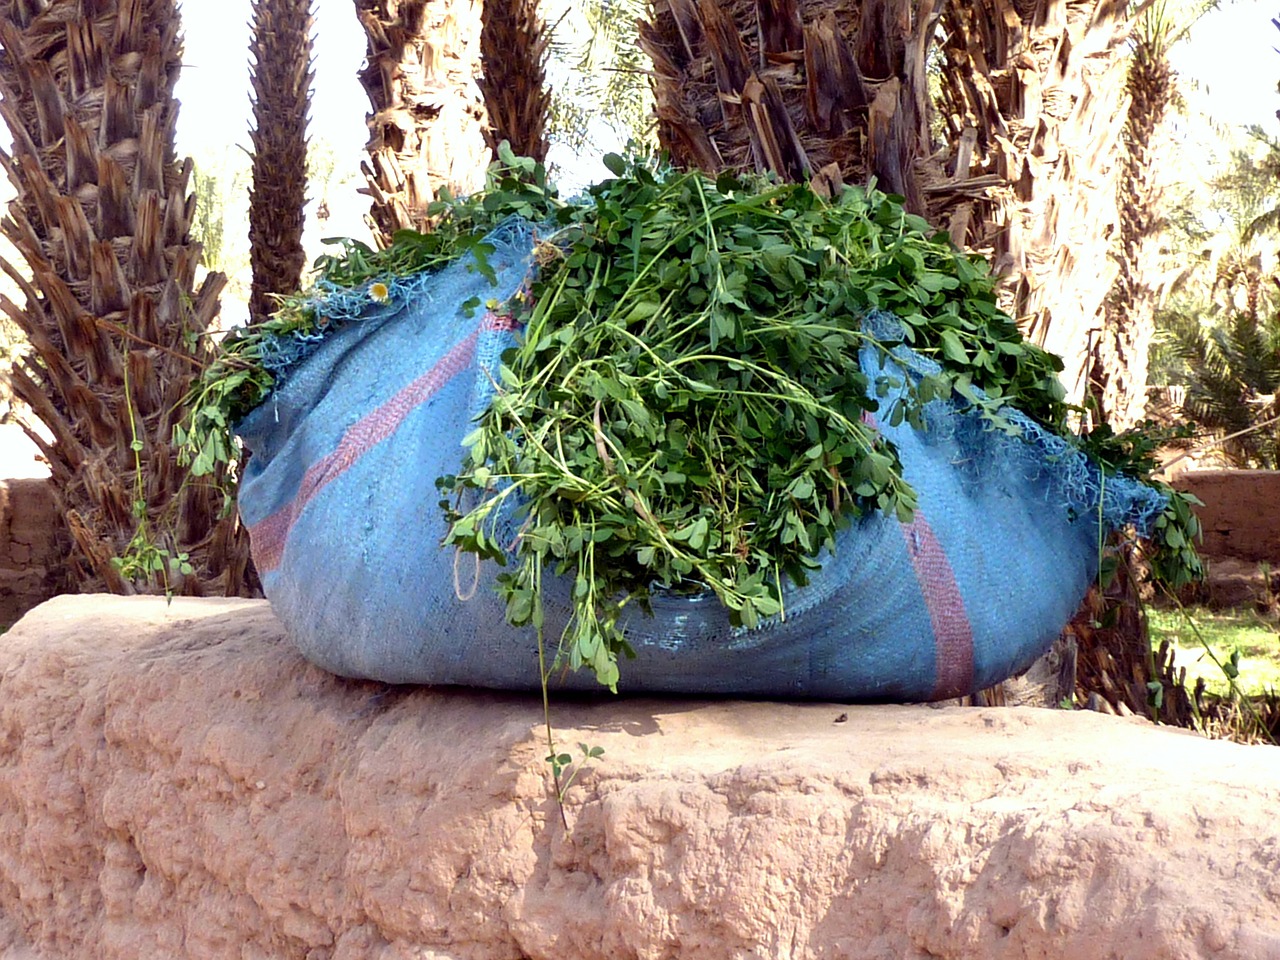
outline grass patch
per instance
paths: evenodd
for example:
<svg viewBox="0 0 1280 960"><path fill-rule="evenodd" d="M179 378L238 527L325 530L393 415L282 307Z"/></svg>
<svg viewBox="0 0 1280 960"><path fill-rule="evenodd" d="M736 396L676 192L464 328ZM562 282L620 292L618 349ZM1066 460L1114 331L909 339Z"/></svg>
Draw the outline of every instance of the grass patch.
<svg viewBox="0 0 1280 960"><path fill-rule="evenodd" d="M1205 649L1206 644L1221 664L1234 665L1238 672L1237 685L1241 693L1250 697L1259 696L1271 690L1280 691L1280 635L1275 624L1254 611L1245 609L1215 611L1199 607L1187 607L1185 613L1176 609L1148 609L1151 642L1156 647L1167 639L1175 650L1175 665L1187 667L1187 688L1193 687L1197 678L1204 678L1208 693L1226 697L1230 691L1230 680Z"/></svg>

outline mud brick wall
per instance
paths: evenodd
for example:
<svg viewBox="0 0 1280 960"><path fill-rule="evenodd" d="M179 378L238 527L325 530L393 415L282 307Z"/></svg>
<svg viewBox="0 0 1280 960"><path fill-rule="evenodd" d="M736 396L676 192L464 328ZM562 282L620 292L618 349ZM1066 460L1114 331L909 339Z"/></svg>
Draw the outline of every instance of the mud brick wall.
<svg viewBox="0 0 1280 960"><path fill-rule="evenodd" d="M51 484L47 479L0 479L0 630L6 629L18 620L26 611L57 593L59 584L56 572L58 568L57 515Z"/></svg>
<svg viewBox="0 0 1280 960"><path fill-rule="evenodd" d="M1195 510L1202 523L1205 537L1200 551L1207 557L1226 557L1255 562L1268 562L1280 568L1280 471L1222 469L1187 471L1172 481L1174 486L1197 496L1205 505Z"/></svg>

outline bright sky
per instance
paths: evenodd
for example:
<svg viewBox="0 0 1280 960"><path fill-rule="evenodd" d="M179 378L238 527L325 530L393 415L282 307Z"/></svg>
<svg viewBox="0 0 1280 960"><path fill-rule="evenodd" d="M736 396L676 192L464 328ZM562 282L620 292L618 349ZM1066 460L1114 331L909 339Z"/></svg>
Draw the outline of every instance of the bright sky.
<svg viewBox="0 0 1280 960"><path fill-rule="evenodd" d="M177 134L179 155L194 155L198 164L218 168L245 168L252 112L248 89L251 0L180 0L185 38L183 68L175 91L181 106ZM307 248L312 257L320 250L320 236L369 236L362 220L369 201L354 191L363 181L358 172L368 134L364 119L370 105L355 75L364 61L365 37L351 0L315 0L314 58L315 68L309 134L313 142L329 145L336 153L337 178L348 182L332 184L327 200L332 214L328 222L316 225L309 206Z"/></svg>
<svg viewBox="0 0 1280 960"><path fill-rule="evenodd" d="M250 110L248 87L250 1L246 0L180 0L185 38L184 66L176 90L182 105L179 122L179 149L184 152L212 152L227 144L248 145ZM316 79L313 87L311 133L336 145L354 143L359 150L365 140L364 116L369 104L355 76L366 52L364 35L351 0L315 0L315 41Z"/></svg>
<svg viewBox="0 0 1280 960"><path fill-rule="evenodd" d="M1280 79L1280 32L1270 21L1280 15L1280 5L1273 0L1223 0L1222 7L1206 15L1194 26L1188 39L1171 50L1170 58L1176 70L1193 83L1186 83L1188 100L1221 123L1233 126L1261 125L1274 135L1280 135L1280 123L1274 113L1280 106L1277 84Z"/></svg>

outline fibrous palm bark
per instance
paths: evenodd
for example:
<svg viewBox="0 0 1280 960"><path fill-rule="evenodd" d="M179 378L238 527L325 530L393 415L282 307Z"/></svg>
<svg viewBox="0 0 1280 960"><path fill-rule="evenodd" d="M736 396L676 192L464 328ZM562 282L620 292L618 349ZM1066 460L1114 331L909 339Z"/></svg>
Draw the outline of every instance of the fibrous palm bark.
<svg viewBox="0 0 1280 960"><path fill-rule="evenodd" d="M274 312L277 297L298 290L305 261L302 240L307 181L307 128L312 78L312 25L311 0L254 0L251 47L252 60L251 77L254 115L252 174L249 214L250 257L253 277L249 307L251 319L258 323Z"/></svg>
<svg viewBox="0 0 1280 960"><path fill-rule="evenodd" d="M246 589L247 539L233 518L219 519L223 497L214 477L195 483L178 463L171 432L195 376L211 354L207 333L217 313L224 276L211 273L198 288L194 280L201 250L190 234L195 199L188 192L192 163L174 158L175 85L180 66L180 26L174 0L7 0L0 12L0 113L13 137L13 151L0 159L18 193L0 227L26 262L30 278L11 262L0 265L23 292L24 304L0 298L0 308L20 326L32 352L9 372L13 389L53 436L50 441L29 430L48 461L74 547L69 553L70 577L83 588L130 592L140 588L239 593Z"/></svg>
<svg viewBox="0 0 1280 960"><path fill-rule="evenodd" d="M948 144L947 162L955 188L939 185L932 216L947 223L955 240L990 256L995 272L1007 278L1004 304L1032 339L1064 359L1062 379L1072 401L1084 400L1093 349L1103 333L1105 300L1117 274L1111 239L1118 229L1117 192L1122 168L1120 143L1127 112L1125 42L1129 27L1127 0L978 0L948 6L943 22L942 116ZM993 177L996 185L979 198L967 197L962 180Z"/></svg>
<svg viewBox="0 0 1280 960"><path fill-rule="evenodd" d="M368 37L366 64L358 75L373 108L367 119L369 161L362 166L368 183L364 190L373 200L370 215L375 234L385 244L398 229L425 229L429 224L427 208L443 186L456 195L481 188L490 153L484 139L485 107L474 78L481 74L480 51L481 17L479 0L355 0L357 15Z"/></svg>
<svg viewBox="0 0 1280 960"><path fill-rule="evenodd" d="M824 176L860 183L873 174L883 186L906 197L909 209L924 212L924 195L917 161L928 154L926 54L940 13L933 0L835 0L825 3L801 3L796 0L655 0L649 20L641 25L641 45L652 61L659 141L677 165L713 171L727 168L771 171L792 180L825 171Z"/></svg>
<svg viewBox="0 0 1280 960"><path fill-rule="evenodd" d="M499 143L506 140L517 155L530 157L540 162L545 161L548 145L546 134L550 97L546 84L545 67L548 50L547 29L538 11L538 0L484 3L481 43L483 73L479 86L483 94L489 122L484 134L492 155L496 160Z"/></svg>
<svg viewBox="0 0 1280 960"><path fill-rule="evenodd" d="M1152 11L1136 34L1133 55L1129 58L1127 86L1129 101L1124 131L1119 204L1119 243L1115 255L1118 272L1106 305L1106 323L1095 347L1091 375L1100 408L1116 429L1131 427L1142 419L1145 410L1149 352L1155 331L1155 314L1160 298L1158 233L1160 229L1159 202L1163 192L1155 157L1164 140L1164 121L1174 93L1174 75L1167 56L1170 28Z"/></svg>

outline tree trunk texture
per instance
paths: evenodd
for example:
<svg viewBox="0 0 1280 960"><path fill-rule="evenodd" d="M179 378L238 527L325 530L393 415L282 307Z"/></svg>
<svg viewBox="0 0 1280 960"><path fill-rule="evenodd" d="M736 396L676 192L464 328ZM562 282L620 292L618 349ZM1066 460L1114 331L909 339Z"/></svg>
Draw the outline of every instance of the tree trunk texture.
<svg viewBox="0 0 1280 960"><path fill-rule="evenodd" d="M863 182L875 175L882 187L906 197L909 210L925 212L924 192L917 163L928 151L926 55L939 14L932 0L917 3L900 0L838 0L822 3L793 0L654 0L650 20L640 24L641 46L652 61L659 141L676 165L714 172L723 169L770 171L794 181L823 171L846 182Z"/></svg>
<svg viewBox="0 0 1280 960"><path fill-rule="evenodd" d="M442 187L456 195L482 188L489 155L484 136L486 121L484 103L474 78L480 75L481 3L477 0L355 0L357 14L368 38L366 64L358 75L374 111L367 116L369 161L362 165L368 184L362 191L373 199L370 216L375 235L386 245L398 229L425 230L431 224L427 209Z"/></svg>
<svg viewBox="0 0 1280 960"><path fill-rule="evenodd" d="M236 594L249 590L248 538L233 516L219 520L224 495L216 482L194 481L177 462L171 434L195 377L212 352L206 335L217 313L225 276L215 273L194 284L201 249L189 236L195 200L188 192L192 161L176 161L173 142L177 105L171 93L180 68L180 25L174 0L7 0L0 9L0 114L13 136L12 154L0 154L0 160L18 192L0 226L26 262L30 279L12 262L0 266L24 294L22 305L0 297L0 307L28 337L32 353L8 371L14 392L51 431L51 442L27 430L47 458L74 549L68 549L69 578L83 589L128 593L143 589ZM120 566L121 558L143 559L146 547L159 567ZM177 569L180 553L188 553L195 572L188 576Z"/></svg>
<svg viewBox="0 0 1280 960"><path fill-rule="evenodd" d="M1128 34L1128 0L978 0L949 4L943 22L942 118L947 138L946 162L952 185L937 185L931 212L935 222L945 222L955 240L990 257L995 272L1006 279L1004 305L1034 341L1063 358L1062 379L1070 400L1080 403L1086 396L1091 359L1105 326L1104 302L1118 273L1112 244L1119 227L1117 196L1122 167L1121 134L1126 117L1124 41ZM962 181L990 178L996 182L981 198L972 196Z"/></svg>
<svg viewBox="0 0 1280 960"><path fill-rule="evenodd" d="M1127 59L1127 105L1121 143L1118 183L1118 240L1111 253L1116 269L1114 284L1103 304L1103 326L1091 339L1085 389L1101 416L1116 430L1131 428L1141 421L1145 411L1149 349L1155 330L1155 313L1160 298L1158 237L1162 186L1152 160L1163 137L1163 123L1173 95L1173 76L1166 54L1167 30L1139 30L1132 55ZM1076 702L1096 708L1143 714L1162 722L1193 727L1197 713L1185 685L1185 670L1176 670L1167 644L1154 654L1140 594L1140 555L1130 544L1112 547L1121 564L1115 579L1104 589L1094 586L1065 632L1079 649Z"/></svg>
<svg viewBox="0 0 1280 960"><path fill-rule="evenodd" d="M976 0L950 4L943 19L941 114L948 146L943 154L950 182L934 186L931 220L946 224L954 240L989 257L996 274L1005 278L1001 305L1017 318L1028 337L1063 358L1062 381L1072 402L1098 401L1098 413L1118 427L1131 425L1132 400L1145 398L1146 350L1150 337L1123 325L1142 321L1137 311L1121 313L1114 309L1128 251L1140 252L1140 241L1126 247L1121 197L1133 201L1134 231L1146 231L1147 203L1156 198L1129 180L1138 170L1129 163L1128 140L1142 123L1145 104L1131 102L1130 62L1125 46L1132 24L1128 0ZM1078 682L1065 678L1046 696L1047 706L1069 697L1079 704L1106 703L1113 709L1149 713L1147 682L1172 680L1155 668L1137 580L1126 568L1105 591L1091 587L1081 607L1050 653L1051 658L1073 648ZM967 193L964 180L995 178L997 185L980 196ZM1185 716L1185 690L1180 700L1170 684L1165 714Z"/></svg>
<svg viewBox="0 0 1280 960"><path fill-rule="evenodd" d="M499 144L506 139L516 154L544 162L549 146L546 134L550 100L545 80L545 68L549 39L545 24L538 13L538 0L512 0L484 3L481 42L483 76L477 81L483 95L490 126L483 132L492 157L496 160Z"/></svg>
<svg viewBox="0 0 1280 960"><path fill-rule="evenodd" d="M254 128L251 134L253 149L249 219L250 253L252 284L249 306L251 322L263 322L277 308L277 297L297 291L306 262L302 241L307 182L307 134L312 78L312 0L254 0L251 45L251 76Z"/></svg>
<svg viewBox="0 0 1280 960"><path fill-rule="evenodd" d="M1073 691L1069 687L1064 693L1073 694L1076 705L1110 713L1146 716L1158 722L1187 727L1196 726L1196 697L1186 688L1186 669L1176 667L1168 641L1153 652L1144 607L1137 599L1140 591L1136 552L1131 545L1117 546L1118 570L1105 589L1091 588L1081 608L1064 631L1063 638L1077 650Z"/></svg>
<svg viewBox="0 0 1280 960"><path fill-rule="evenodd" d="M1129 102L1124 132L1119 205L1119 244L1115 254L1118 272L1114 286L1106 302L1106 321L1102 335L1096 342L1090 379L1102 412L1115 429L1125 429L1141 421L1145 413L1149 353L1155 330L1155 314L1161 298L1158 233L1163 219L1158 215L1163 191L1153 159L1162 144L1167 146L1163 124L1174 93L1173 76L1161 37L1140 41L1130 61L1127 85Z"/></svg>

